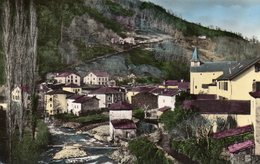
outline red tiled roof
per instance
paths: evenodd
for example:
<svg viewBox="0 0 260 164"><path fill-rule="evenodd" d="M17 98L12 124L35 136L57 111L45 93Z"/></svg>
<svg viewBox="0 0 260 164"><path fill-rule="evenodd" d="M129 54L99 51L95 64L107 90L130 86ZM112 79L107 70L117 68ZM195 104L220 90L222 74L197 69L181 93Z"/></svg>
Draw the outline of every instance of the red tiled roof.
<svg viewBox="0 0 260 164"><path fill-rule="evenodd" d="M73 103L84 103L92 99L95 99L100 100L95 97L92 97L84 96L82 97L81 97L75 100Z"/></svg>
<svg viewBox="0 0 260 164"><path fill-rule="evenodd" d="M255 91L257 92L252 92L248 93L253 97L256 98L260 98L260 91Z"/></svg>
<svg viewBox="0 0 260 164"><path fill-rule="evenodd" d="M60 72L62 73L57 73L59 74L55 76L58 77L66 77L72 74L74 74L80 76L78 74L71 72Z"/></svg>
<svg viewBox="0 0 260 164"><path fill-rule="evenodd" d="M92 73L96 75L98 77L108 77L109 75L107 72L95 70L96 71L92 71Z"/></svg>
<svg viewBox="0 0 260 164"><path fill-rule="evenodd" d="M98 89L91 92L91 94L103 94L116 93L120 93L120 92L112 88L108 87L102 87Z"/></svg>
<svg viewBox="0 0 260 164"><path fill-rule="evenodd" d="M212 94L199 94L197 95L196 96L197 100L212 100L216 99L216 95Z"/></svg>
<svg viewBox="0 0 260 164"><path fill-rule="evenodd" d="M163 84L163 85L170 86L178 86L178 80L165 80Z"/></svg>
<svg viewBox="0 0 260 164"><path fill-rule="evenodd" d="M111 104L108 109L111 110L132 110L133 109L132 105L126 102L119 101L119 102Z"/></svg>
<svg viewBox="0 0 260 164"><path fill-rule="evenodd" d="M130 91L137 92L148 92L154 89L155 87L139 86L141 87L136 87L131 89L133 90Z"/></svg>
<svg viewBox="0 0 260 164"><path fill-rule="evenodd" d="M178 94L179 92L179 90L177 89L170 89L172 90L167 90L165 91L161 94L159 95L168 96L174 96Z"/></svg>
<svg viewBox="0 0 260 164"><path fill-rule="evenodd" d="M136 129L136 125L135 124L132 120L125 119L122 119L118 120L112 120L111 122L114 128L117 129Z"/></svg>
<svg viewBox="0 0 260 164"><path fill-rule="evenodd" d="M183 103L183 107L186 109L194 109L201 113L202 114L239 114L246 115L250 114L250 101L234 100L185 100Z"/></svg>
<svg viewBox="0 0 260 164"><path fill-rule="evenodd" d="M63 87L77 88L81 87L80 86L76 84L72 83L68 84Z"/></svg>
<svg viewBox="0 0 260 164"><path fill-rule="evenodd" d="M228 151L231 153L235 153L241 150L242 150L254 147L254 142L250 140L246 140L246 141L239 143L228 146Z"/></svg>
<svg viewBox="0 0 260 164"><path fill-rule="evenodd" d="M220 139L232 136L239 135L245 133L254 131L253 130L253 129L252 125L246 125L248 126L239 127L231 129L230 129L220 132L215 133L211 136L216 139Z"/></svg>
<svg viewBox="0 0 260 164"><path fill-rule="evenodd" d="M71 96L66 97L68 98L66 99L70 99L75 100L80 98L84 96L85 95L81 95L75 94Z"/></svg>
<svg viewBox="0 0 260 164"><path fill-rule="evenodd" d="M74 93L62 90L55 90L45 93L48 95L62 94L67 94L65 95L73 94L74 94Z"/></svg>
<svg viewBox="0 0 260 164"><path fill-rule="evenodd" d="M178 89L182 89L181 90L185 89L186 90L190 88L190 82L179 82L178 85Z"/></svg>
<svg viewBox="0 0 260 164"><path fill-rule="evenodd" d="M172 107L165 106L164 107L157 109L160 111L164 113L165 112L172 109L170 108Z"/></svg>

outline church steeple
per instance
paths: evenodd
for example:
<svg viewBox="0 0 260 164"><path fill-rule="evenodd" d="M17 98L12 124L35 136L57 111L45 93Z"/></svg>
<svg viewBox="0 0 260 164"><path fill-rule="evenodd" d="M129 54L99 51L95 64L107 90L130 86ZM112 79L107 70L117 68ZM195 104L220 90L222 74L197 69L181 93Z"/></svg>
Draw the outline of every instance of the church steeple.
<svg viewBox="0 0 260 164"><path fill-rule="evenodd" d="M193 67L200 66L201 63L198 52L197 48L196 46L192 54L191 65Z"/></svg>

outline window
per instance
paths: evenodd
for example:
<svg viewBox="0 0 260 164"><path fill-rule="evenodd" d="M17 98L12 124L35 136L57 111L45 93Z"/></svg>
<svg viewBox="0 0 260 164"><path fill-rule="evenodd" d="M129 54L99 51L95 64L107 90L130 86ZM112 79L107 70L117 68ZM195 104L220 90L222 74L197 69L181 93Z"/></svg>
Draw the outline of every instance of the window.
<svg viewBox="0 0 260 164"><path fill-rule="evenodd" d="M52 107L52 104L50 104L50 107Z"/></svg>
<svg viewBox="0 0 260 164"><path fill-rule="evenodd" d="M74 81L77 82L77 79Z"/></svg>
<svg viewBox="0 0 260 164"><path fill-rule="evenodd" d="M260 91L260 82L253 82L253 92Z"/></svg>
<svg viewBox="0 0 260 164"><path fill-rule="evenodd" d="M195 89L197 89L197 86L195 86Z"/></svg>
<svg viewBox="0 0 260 164"><path fill-rule="evenodd" d="M52 98L50 98L49 101L52 101Z"/></svg>
<svg viewBox="0 0 260 164"><path fill-rule="evenodd" d="M67 81L70 82L69 78Z"/></svg>
<svg viewBox="0 0 260 164"><path fill-rule="evenodd" d="M260 72L260 64L258 62L255 66L255 72Z"/></svg>
<svg viewBox="0 0 260 164"><path fill-rule="evenodd" d="M228 82L224 82L224 90L226 90L227 92L228 88Z"/></svg>

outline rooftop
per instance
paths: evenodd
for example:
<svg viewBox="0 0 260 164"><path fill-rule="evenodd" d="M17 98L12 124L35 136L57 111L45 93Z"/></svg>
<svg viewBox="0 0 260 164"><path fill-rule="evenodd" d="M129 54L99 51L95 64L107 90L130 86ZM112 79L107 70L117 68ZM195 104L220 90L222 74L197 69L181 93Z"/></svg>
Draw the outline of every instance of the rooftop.
<svg viewBox="0 0 260 164"><path fill-rule="evenodd" d="M85 96L82 97L81 97L75 100L73 103L81 103L81 104L93 99L95 99L100 100L95 97L91 97Z"/></svg>
<svg viewBox="0 0 260 164"><path fill-rule="evenodd" d="M171 110L171 107L165 106L164 107L157 109L162 112L167 112L165 111Z"/></svg>
<svg viewBox="0 0 260 164"><path fill-rule="evenodd" d="M45 94L49 95L62 94L69 95L72 94L70 95L74 94L74 93L62 90L54 90L49 92L48 92Z"/></svg>
<svg viewBox="0 0 260 164"><path fill-rule="evenodd" d="M76 84L72 83L66 85L63 87L76 88L80 88L80 86Z"/></svg>
<svg viewBox="0 0 260 164"><path fill-rule="evenodd" d="M70 95L66 98L69 99L75 100L80 98L84 96L85 95L81 95L75 94L74 95Z"/></svg>
<svg viewBox="0 0 260 164"><path fill-rule="evenodd" d="M132 110L133 109L132 105L126 102L119 101L119 102L114 103L110 105L108 109L111 110Z"/></svg>
<svg viewBox="0 0 260 164"><path fill-rule="evenodd" d="M254 142L250 140L246 140L246 141L239 143L238 143L228 146L228 151L231 153L235 153L240 151L243 150L254 147Z"/></svg>
<svg viewBox="0 0 260 164"><path fill-rule="evenodd" d="M215 133L213 133L212 137L216 139L220 139L232 136L243 134L248 132L252 132L253 130L253 129L252 125L246 125L248 126L239 127L231 129L230 129L223 131Z"/></svg>
<svg viewBox="0 0 260 164"><path fill-rule="evenodd" d="M111 93L109 94L114 93L120 93L120 92L112 88L108 87L102 87L98 89L91 92L90 94L108 94Z"/></svg>
<svg viewBox="0 0 260 164"><path fill-rule="evenodd" d="M250 101L234 100L185 100L183 104L183 107L187 109L194 109L198 111L199 113L204 114L232 114L249 115L250 113Z"/></svg>
<svg viewBox="0 0 260 164"><path fill-rule="evenodd" d="M114 128L117 129L136 129L136 125L135 124L132 120L125 119L122 119L118 120L112 120L111 122Z"/></svg>
<svg viewBox="0 0 260 164"><path fill-rule="evenodd" d="M78 75L79 77L79 75L73 72L61 72L57 74L56 77L66 77L72 74Z"/></svg>
<svg viewBox="0 0 260 164"><path fill-rule="evenodd" d="M100 71L97 70L93 71L92 70L92 73L96 75L98 77L107 77L110 75L106 72L104 71ZM91 72L90 72L90 73L91 73Z"/></svg>

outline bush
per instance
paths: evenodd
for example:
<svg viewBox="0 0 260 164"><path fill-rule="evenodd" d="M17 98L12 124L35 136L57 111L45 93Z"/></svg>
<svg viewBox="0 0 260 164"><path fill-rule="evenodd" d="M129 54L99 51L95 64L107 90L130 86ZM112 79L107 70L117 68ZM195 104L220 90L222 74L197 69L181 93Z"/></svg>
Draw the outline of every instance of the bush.
<svg viewBox="0 0 260 164"><path fill-rule="evenodd" d="M193 116L198 113L195 112L190 110L186 110L179 108L177 108L173 111L167 111L161 115L160 120L159 118L159 122L163 123L166 130L170 131L174 127L178 124L192 116Z"/></svg>
<svg viewBox="0 0 260 164"><path fill-rule="evenodd" d="M37 163L40 157L40 154L47 148L49 139L49 134L48 129L46 124L45 124L41 121L39 121L37 127L37 131L35 140L34 141L31 135L31 132L27 131L25 131L24 138L22 142L19 142L18 139L18 134L14 141L13 156L14 163L28 163L28 164L32 163Z"/></svg>
<svg viewBox="0 0 260 164"><path fill-rule="evenodd" d="M137 118L138 119L143 120L145 115L144 112L144 110L142 109L137 109L133 110L133 117Z"/></svg>
<svg viewBox="0 0 260 164"><path fill-rule="evenodd" d="M84 116L79 116L79 117L72 114L68 114L64 113L66 114L58 114L54 115L54 118L60 120L67 122L76 122L84 124L89 124L93 123L104 122L109 120L108 116L104 114L92 114Z"/></svg>
<svg viewBox="0 0 260 164"><path fill-rule="evenodd" d="M132 154L136 156L137 158L137 163L144 164L159 164L157 163L164 164L169 164L171 163L169 159L166 158L164 152L156 147L155 144L148 140L148 139L144 137L142 138L138 138L129 142L129 148Z"/></svg>

